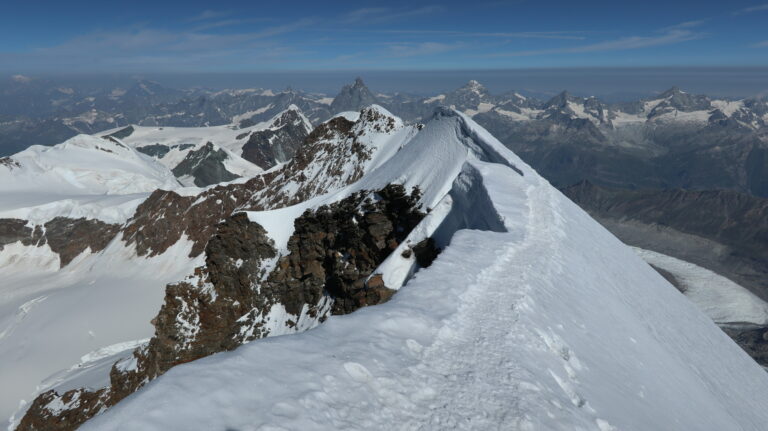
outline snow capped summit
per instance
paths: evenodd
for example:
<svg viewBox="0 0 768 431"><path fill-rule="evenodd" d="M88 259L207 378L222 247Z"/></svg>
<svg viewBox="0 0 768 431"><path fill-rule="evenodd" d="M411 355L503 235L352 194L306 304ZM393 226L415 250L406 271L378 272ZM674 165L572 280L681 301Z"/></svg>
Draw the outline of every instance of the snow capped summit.
<svg viewBox="0 0 768 431"><path fill-rule="evenodd" d="M18 192L26 190L77 195L124 194L147 192L160 188L172 189L179 186L171 174L157 162L115 139L104 139L86 135L78 135L54 147L33 146L9 158L18 166L0 170L0 192Z"/></svg>
<svg viewBox="0 0 768 431"><path fill-rule="evenodd" d="M471 80L462 88L478 93L486 93L487 91L484 86L477 81L475 80Z"/></svg>

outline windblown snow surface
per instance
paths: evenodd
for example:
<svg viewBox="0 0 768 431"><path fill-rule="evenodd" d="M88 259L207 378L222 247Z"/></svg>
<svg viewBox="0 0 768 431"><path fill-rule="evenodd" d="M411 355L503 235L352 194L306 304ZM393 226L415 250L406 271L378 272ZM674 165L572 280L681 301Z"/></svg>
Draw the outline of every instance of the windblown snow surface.
<svg viewBox="0 0 768 431"><path fill-rule="evenodd" d="M763 430L768 422L768 376L706 316L640 258L463 114L442 111L398 152L351 187L326 199L331 200L360 188L373 189L390 181L422 186L424 203L441 222L430 221L439 244L448 246L431 266L416 273L388 303L329 318L325 324L303 333L255 341L236 350L178 366L81 428L85 430L158 430L181 429L245 430L386 429L659 430Z"/></svg>

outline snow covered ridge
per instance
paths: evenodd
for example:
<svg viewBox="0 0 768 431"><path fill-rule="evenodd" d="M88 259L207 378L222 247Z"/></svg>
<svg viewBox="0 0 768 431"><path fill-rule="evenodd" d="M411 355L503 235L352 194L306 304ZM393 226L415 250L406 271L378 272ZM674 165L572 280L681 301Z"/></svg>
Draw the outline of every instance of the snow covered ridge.
<svg viewBox="0 0 768 431"><path fill-rule="evenodd" d="M252 429L278 427L289 429L430 428L609 429L762 429L768 417L759 400L768 389L768 376L706 317L651 268L464 114L441 108L422 129L403 134L403 141L391 141L399 130L377 120L389 139L354 139L356 123L339 116L318 133L314 151L334 142L344 151L366 143L377 149L356 159L367 167L353 181L290 207L235 214L218 226L221 241L208 243L205 265L184 282L170 285L164 313L155 320L156 336L172 328L183 333L180 346L155 338L154 345L175 352L202 353L195 348L217 332L202 329L206 308L244 291L226 280L238 279L257 286L255 299L282 292L290 297L305 291L293 276L305 273L324 280L327 288L338 287L322 275L328 268L295 257L294 250L314 251L313 242L328 240L334 222L364 225L362 242L394 249L360 284L399 290L387 304L364 308L346 316L330 316L320 327L291 336L252 342L232 351L180 365L151 347L134 351L133 360L118 362L111 389L44 394L31 405L18 429L38 429L62 417L79 422L128 394L122 389L138 387L164 367L171 370L85 424L82 429ZM249 326L230 335L250 336L266 329L272 334L308 329L338 303L332 294L300 296L306 307L275 302L259 312L225 319ZM399 231L389 217L410 213L423 212L405 238L391 243L380 235ZM417 246L428 239L442 251L428 268L419 269ZM327 260L362 270L357 255L338 249ZM244 275L216 280L215 269ZM247 238L245 249L229 238ZM402 184L395 194L384 190ZM415 197L422 208L413 211ZM291 229L285 220L298 220Z"/></svg>
<svg viewBox="0 0 768 431"><path fill-rule="evenodd" d="M83 135L79 135L53 147L33 146L6 159L11 164L0 167L0 193L45 190L49 193L76 195L96 194L123 195L148 192L158 188L174 189L179 185L166 169L140 153L116 140L109 140Z"/></svg>

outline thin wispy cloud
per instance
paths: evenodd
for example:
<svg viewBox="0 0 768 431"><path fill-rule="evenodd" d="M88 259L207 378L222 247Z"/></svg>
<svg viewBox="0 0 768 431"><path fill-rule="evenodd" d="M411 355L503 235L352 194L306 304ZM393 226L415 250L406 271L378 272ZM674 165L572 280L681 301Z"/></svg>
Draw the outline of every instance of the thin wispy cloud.
<svg viewBox="0 0 768 431"><path fill-rule="evenodd" d="M768 48L768 40L764 41L763 41L753 44L752 46L756 48Z"/></svg>
<svg viewBox="0 0 768 431"><path fill-rule="evenodd" d="M230 11L225 11L205 10L198 14L188 18L187 21L192 22L205 21L209 20L222 18L230 15L233 13Z"/></svg>
<svg viewBox="0 0 768 431"><path fill-rule="evenodd" d="M381 7L377 7L361 8L350 12L342 17L342 22L349 23L378 23L437 13L443 10L443 7L438 5L428 5L413 9L396 9Z"/></svg>
<svg viewBox="0 0 768 431"><path fill-rule="evenodd" d="M207 22L196 26L191 31L202 31L215 29L220 28L239 26L245 24L249 24L254 23L272 21L268 18L251 18L247 19L231 19Z"/></svg>
<svg viewBox="0 0 768 431"><path fill-rule="evenodd" d="M618 51L639 49L680 43L704 38L704 34L684 29L673 29L668 30L660 31L660 34L649 36L635 36L627 37L584 45L559 48L536 50L523 50L492 55L493 57L516 56L527 56L557 54L573 54L612 51Z"/></svg>
<svg viewBox="0 0 768 431"><path fill-rule="evenodd" d="M127 69L164 68L182 69L187 67L201 69L213 67L223 62L231 64L235 60L244 66L251 64L266 64L300 60L312 54L302 47L282 42L274 37L297 31L314 23L313 19L304 19L277 26L265 27L256 31L235 33L219 34L196 30L184 31L175 31L151 28L138 28L96 32L83 35L57 45L37 49L24 53L0 53L0 62L8 61L27 64L32 67L54 62L62 68L80 69L85 63L94 70L118 67Z"/></svg>
<svg viewBox="0 0 768 431"><path fill-rule="evenodd" d="M697 20L687 21L667 27L661 29L658 31L670 31L688 29L699 27L706 23L709 20L703 19L701 20Z"/></svg>
<svg viewBox="0 0 768 431"><path fill-rule="evenodd" d="M401 57L424 56L439 54L467 47L466 44L461 42L452 43L430 42L421 42L419 43L402 43L390 44L388 47L388 54L395 57Z"/></svg>
<svg viewBox="0 0 768 431"><path fill-rule="evenodd" d="M576 40L582 40L586 39L582 32L557 31L547 32L473 32L442 30L410 30L397 29L393 30L370 30L370 32L409 35L435 35L486 38L512 38L535 39L553 39Z"/></svg>
<svg viewBox="0 0 768 431"><path fill-rule="evenodd" d="M763 5L758 5L741 9L734 12L733 13L734 15L738 15L747 14L755 12L768 11L768 4L761 4Z"/></svg>

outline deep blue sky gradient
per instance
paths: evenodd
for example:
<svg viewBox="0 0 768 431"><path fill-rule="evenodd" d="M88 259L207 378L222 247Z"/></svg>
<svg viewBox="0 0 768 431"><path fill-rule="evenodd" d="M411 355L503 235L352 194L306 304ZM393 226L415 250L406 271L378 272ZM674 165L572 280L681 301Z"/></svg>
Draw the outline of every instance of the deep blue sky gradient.
<svg viewBox="0 0 768 431"><path fill-rule="evenodd" d="M5 2L0 17L0 71L17 73L64 72L239 72L296 70L403 70L545 68L555 67L720 66L768 66L768 3L749 1L510 1L376 2L354 1L328 2L294 0L288 1L151 1L114 2L73 0L65 2L39 1Z"/></svg>

